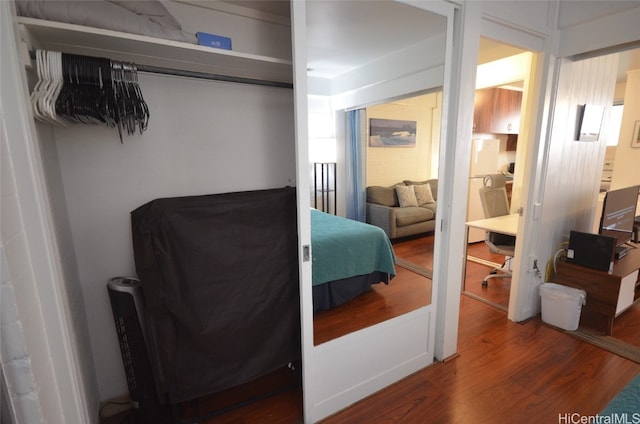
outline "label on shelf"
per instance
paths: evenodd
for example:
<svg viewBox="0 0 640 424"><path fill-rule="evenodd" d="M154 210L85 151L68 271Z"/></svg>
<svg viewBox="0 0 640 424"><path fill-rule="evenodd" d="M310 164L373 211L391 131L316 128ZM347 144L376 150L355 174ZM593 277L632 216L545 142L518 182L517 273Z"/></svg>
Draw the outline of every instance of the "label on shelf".
<svg viewBox="0 0 640 424"><path fill-rule="evenodd" d="M197 32L196 35L198 40L198 44L200 45L228 50L232 50L232 43L231 38L203 32Z"/></svg>

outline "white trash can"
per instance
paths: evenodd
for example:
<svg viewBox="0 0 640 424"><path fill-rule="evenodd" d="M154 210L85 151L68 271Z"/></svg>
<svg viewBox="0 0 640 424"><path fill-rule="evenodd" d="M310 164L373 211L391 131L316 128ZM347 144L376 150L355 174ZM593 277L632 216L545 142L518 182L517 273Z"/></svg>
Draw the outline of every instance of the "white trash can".
<svg viewBox="0 0 640 424"><path fill-rule="evenodd" d="M566 330L573 331L578 329L582 305L586 304L586 291L569 287L553 283L545 283L540 286L541 306L541 317L544 322Z"/></svg>

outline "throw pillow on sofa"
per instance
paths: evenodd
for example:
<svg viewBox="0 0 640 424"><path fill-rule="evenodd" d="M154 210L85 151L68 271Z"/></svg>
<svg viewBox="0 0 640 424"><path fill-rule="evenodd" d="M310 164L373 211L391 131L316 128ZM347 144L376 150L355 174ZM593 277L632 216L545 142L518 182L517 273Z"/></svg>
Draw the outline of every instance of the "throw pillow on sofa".
<svg viewBox="0 0 640 424"><path fill-rule="evenodd" d="M400 207L417 207L418 203L415 191L412 186L396 185L395 187L399 202Z"/></svg>
<svg viewBox="0 0 640 424"><path fill-rule="evenodd" d="M429 184L422 184L418 185L411 186L414 190L418 205L421 206L434 203L435 201L433 197L431 189Z"/></svg>
<svg viewBox="0 0 640 424"><path fill-rule="evenodd" d="M438 193L437 194L438 189L437 185L438 181L437 179L431 179L427 180L419 181L409 180L405 180L402 182L406 185L412 185L416 186L419 185L428 184L430 187L434 201L435 202L437 201Z"/></svg>
<svg viewBox="0 0 640 424"><path fill-rule="evenodd" d="M394 186L387 187L377 186L370 186L366 188L367 202L381 205L391 207L395 207L399 205L396 192Z"/></svg>

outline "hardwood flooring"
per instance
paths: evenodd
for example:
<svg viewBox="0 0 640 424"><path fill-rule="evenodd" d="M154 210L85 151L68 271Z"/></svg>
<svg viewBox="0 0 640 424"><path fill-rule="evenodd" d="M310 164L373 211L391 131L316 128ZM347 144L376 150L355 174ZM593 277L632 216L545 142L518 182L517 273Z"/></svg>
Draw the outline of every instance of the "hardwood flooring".
<svg viewBox="0 0 640 424"><path fill-rule="evenodd" d="M380 284L372 286L372 291L364 294L341 306L330 310L317 312L314 316L314 344L319 344L414 310L431 303L431 279L424 275L430 275L433 265L433 236L415 237L394 241L394 251L397 258L411 265L410 267L396 266L397 275L388 285ZM486 288L481 285L482 279L491 271L491 267L468 261L464 285L468 292L506 310L509 298L509 279L493 279ZM499 262L505 260L503 256L491 254L484 243L477 243L469 246L469 253L488 261ZM417 271L413 268L423 268L423 272Z"/></svg>
<svg viewBox="0 0 640 424"><path fill-rule="evenodd" d="M576 413L586 416L594 415L603 409L612 397L640 372L640 365L577 339L543 324L538 319L516 324L507 320L504 312L462 295L458 357L445 363L437 363L393 385L324 421L329 424L366 422L371 423L487 423L502 422L525 423L559 423L559 414Z"/></svg>
<svg viewBox="0 0 640 424"><path fill-rule="evenodd" d="M509 321L504 311L461 294L458 355L444 363L436 363L324 420L322 424L361 423L491 423L495 422L538 423L559 422L559 414L576 413L585 416L597 414L640 370L639 364L588 343L534 319L519 324ZM370 293L355 302L359 307L321 315L315 324L317 329L316 344L331 338L339 332L337 322L343 327L360 318L372 324L374 315L401 313L403 307L410 309L417 306L400 306L403 294L397 293L385 301L386 289L406 287L423 290L418 303L430 302L429 279L401 267L397 273L401 278L388 286L379 285ZM273 423L302 423L302 387L297 387L206 420L200 420L200 424ZM286 387L300 377L294 373L281 371L246 386L200 400L198 413L203 414L263 392L266 388ZM488 288L482 288L480 283L489 267L468 262L465 285L468 291L480 294L498 303L508 298L508 280L492 280ZM613 332L632 333L640 343L640 307L635 307L616 319ZM414 238L395 245L396 255L405 260L418 260L402 253L411 243L428 250L428 243ZM122 415L106 420L107 424L128 423L126 416ZM469 248L478 250L473 256L486 255L480 243ZM194 413L192 405L184 410L188 416Z"/></svg>
<svg viewBox="0 0 640 424"><path fill-rule="evenodd" d="M629 310L624 312L614 320L613 330L611 335L615 338L631 345L638 346L640 347L640 304L636 302Z"/></svg>
<svg viewBox="0 0 640 424"><path fill-rule="evenodd" d="M318 311L314 316L314 344L317 345L344 335L381 322L414 310L431 302L431 280L417 273L402 267L396 267L396 276L389 285L381 284L373 285L371 291L363 294L341 306L324 311Z"/></svg>
<svg viewBox="0 0 640 424"><path fill-rule="evenodd" d="M462 295L458 355L449 361L436 363L324 420L323 424L374 423L422 424L441 423L558 423L559 414L576 413L585 416L595 415L635 376L640 373L640 365L573 337L567 333L550 327L535 319L522 323L515 323L506 319L505 313L491 306ZM302 423L301 389L286 392L229 412L220 416L199 422L203 424L272 423ZM207 411L206 403L201 409L202 414Z"/></svg>
<svg viewBox="0 0 640 424"><path fill-rule="evenodd" d="M463 290L472 295L504 310L508 307L510 284L510 279L490 279L488 287L482 287L482 279L491 272L492 267L467 260L465 279ZM420 237L404 239L394 242L394 250L398 258L430 270L433 268L433 235ZM468 244L468 255L476 257L488 262L500 263L504 262L504 256L491 253L484 242Z"/></svg>

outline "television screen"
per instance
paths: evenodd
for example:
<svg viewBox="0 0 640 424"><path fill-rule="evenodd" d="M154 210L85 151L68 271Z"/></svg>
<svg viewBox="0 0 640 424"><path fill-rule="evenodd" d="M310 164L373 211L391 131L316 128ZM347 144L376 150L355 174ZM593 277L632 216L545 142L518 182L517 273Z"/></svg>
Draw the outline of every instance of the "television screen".
<svg viewBox="0 0 640 424"><path fill-rule="evenodd" d="M599 229L599 234L615 237L617 247L632 239L634 221L636 212L636 207L638 200L638 194L639 186L633 186L625 188L614 190L607 192L605 197Z"/></svg>

